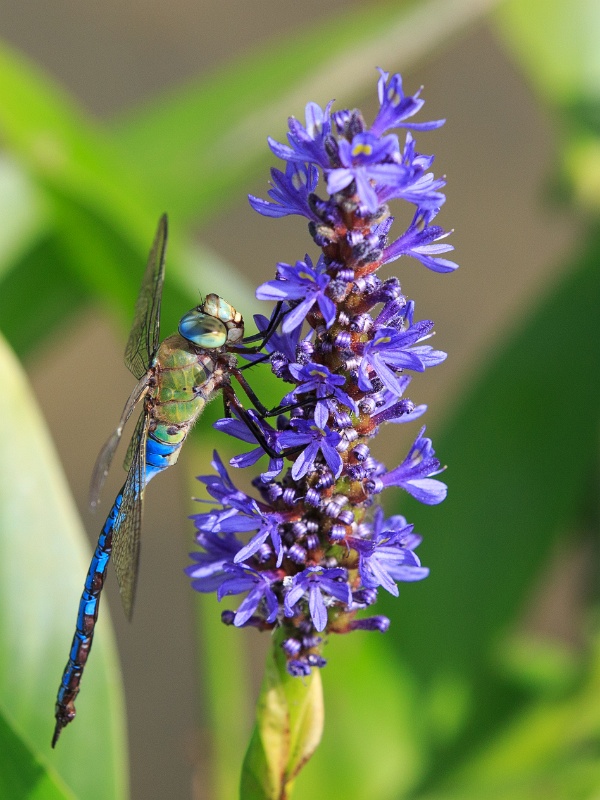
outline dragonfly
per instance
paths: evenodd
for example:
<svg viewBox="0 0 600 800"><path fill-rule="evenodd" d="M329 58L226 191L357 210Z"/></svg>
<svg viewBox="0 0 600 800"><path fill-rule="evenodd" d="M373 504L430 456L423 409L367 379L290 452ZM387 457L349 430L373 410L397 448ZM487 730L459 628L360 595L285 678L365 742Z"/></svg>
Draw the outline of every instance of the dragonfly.
<svg viewBox="0 0 600 800"><path fill-rule="evenodd" d="M241 405L231 384L233 375L260 413L269 416L281 410L268 411L259 401L237 366L237 353L259 353L275 330L281 318L281 305L275 308L270 325L261 333L244 339L244 322L241 314L216 294L208 294L203 302L181 317L177 332L160 342L160 314L168 227L167 216L163 215L159 221L136 304L134 319L125 350L125 364L138 381L126 403L118 425L99 454L91 479L90 504L93 510L98 506L100 492L126 424L140 402L143 406L125 458L127 477L108 514L91 561L78 609L75 633L58 692L55 709L56 722L52 742L54 748L64 727L76 718L75 700L79 692L83 672L91 649L107 567L112 556L125 615L131 620L138 573L143 496L145 487L154 476L176 463L184 441L209 400L222 390L227 416L233 410L248 426L267 452L275 456L254 416ZM249 343L261 340L259 345L248 347Z"/></svg>

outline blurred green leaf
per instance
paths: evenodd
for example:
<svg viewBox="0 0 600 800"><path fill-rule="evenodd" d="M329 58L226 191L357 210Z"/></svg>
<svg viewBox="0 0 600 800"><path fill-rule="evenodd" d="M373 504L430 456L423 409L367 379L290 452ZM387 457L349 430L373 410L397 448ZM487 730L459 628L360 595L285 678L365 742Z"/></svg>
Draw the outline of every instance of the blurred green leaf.
<svg viewBox="0 0 600 800"><path fill-rule="evenodd" d="M0 712L0 749L2 765L0 772L0 798L8 800L74 800L74 795L64 786L60 780L28 745L24 742L4 715Z"/></svg>
<svg viewBox="0 0 600 800"><path fill-rule="evenodd" d="M201 597L197 604L199 655L202 667L198 685L202 687L202 698L206 708L211 739L210 744L210 776L202 779L209 787L207 794L212 800L229 800L238 794L242 756L246 748L253 721L251 675L249 635L256 631L233 630L221 622L222 607L217 601L214 594Z"/></svg>
<svg viewBox="0 0 600 800"><path fill-rule="evenodd" d="M27 251L40 236L47 225L47 218L41 197L35 186L13 160L0 154L0 217L3 221L0 230L0 277L12 266L22 253Z"/></svg>
<svg viewBox="0 0 600 800"><path fill-rule="evenodd" d="M62 321L57 304L51 303L43 310L39 281L46 287L53 281L57 284L50 294L60 298L66 315L90 296L99 298L129 323L151 241L159 215L165 209L160 194L148 191L128 160L123 158L106 132L90 120L71 98L26 59L2 44L0 51L0 134L4 147L27 173L47 216L48 230L45 241L38 242L32 254L26 253L0 284L0 303L8 278L11 301L30 295L30 301L19 306L21 330L11 321L4 329L17 347L30 346L34 333L39 336L38 314L44 318L47 332ZM195 303L199 291L208 289L206 282L213 266L219 275L225 272L225 265L207 250L183 244L182 226L172 221L163 307L164 328L173 329L183 309ZM238 297L247 297L244 283L230 269L231 283L238 288Z"/></svg>
<svg viewBox="0 0 600 800"><path fill-rule="evenodd" d="M527 632L504 638L497 652L497 662L512 679L531 689L538 697L562 694L570 687L574 685L580 676L581 668L578 657L566 643L537 636Z"/></svg>
<svg viewBox="0 0 600 800"><path fill-rule="evenodd" d="M600 47L600 3L584 0L527 0L510 0L502 4L496 17L498 31L546 102L560 110L563 123L562 169L566 183L579 203L594 210L595 215L600 209Z"/></svg>
<svg viewBox="0 0 600 800"><path fill-rule="evenodd" d="M163 208L159 206L152 207L144 197L137 178L104 133L99 125L95 125L64 91L24 57L3 43L0 49L0 132L4 145L25 167L38 187L60 193L84 208L111 222L115 230L125 232L126 237L146 249L147 225L155 222Z"/></svg>
<svg viewBox="0 0 600 800"><path fill-rule="evenodd" d="M323 738L312 759L298 777L294 794L299 800L329 800L334 797L392 799L410 796L410 791L420 780L426 765L426 751L425 726L422 720L419 689L413 675L390 655L383 635L374 632L330 637L324 651L328 664L322 671L325 702L325 728Z"/></svg>
<svg viewBox="0 0 600 800"><path fill-rule="evenodd" d="M54 234L49 234L34 245L5 277L0 286L0 316L3 332L12 347L22 358L34 353L39 355L43 347L48 344L52 334L59 328L64 328L91 299L90 293L77 277L69 271L60 238Z"/></svg>
<svg viewBox="0 0 600 800"><path fill-rule="evenodd" d="M358 4L313 27L274 42L232 62L203 79L158 99L116 124L117 139L129 161L150 174L150 184L170 210L181 216L202 218L215 213L230 196L239 197L239 188L267 159L266 135L282 137L286 118L293 112L298 114L309 99L326 104L334 90L339 103L349 104L377 82L374 66L404 69L447 41L495 5L495 0L413 0L400 3Z"/></svg>
<svg viewBox="0 0 600 800"><path fill-rule="evenodd" d="M450 797L465 798L516 798L531 799L539 797L575 800L595 797L600 786L600 756L597 749L600 735L600 648L596 639L589 661L587 672L580 684L568 697L553 701L544 701L531 704L506 726L497 731L492 740L482 745L471 760L459 767L446 783L447 789L432 796L427 795L428 800Z"/></svg>
<svg viewBox="0 0 600 800"><path fill-rule="evenodd" d="M76 721L64 732L55 751L50 750L56 694L73 635L76 609L89 559L89 548L59 465L29 387L13 355L0 338L0 372L3 378L0 400L0 653L0 703L31 745L33 754L52 765L76 795L87 800L126 797L127 761L119 669L106 608L98 624L93 653L85 673ZM0 748L0 775L6 770L10 751Z"/></svg>
<svg viewBox="0 0 600 800"><path fill-rule="evenodd" d="M545 97L555 105L567 107L584 97L596 104L600 102L600 49L597 44L600 39L600 4L582 0L506 0L499 7L496 19L500 30L535 84Z"/></svg>

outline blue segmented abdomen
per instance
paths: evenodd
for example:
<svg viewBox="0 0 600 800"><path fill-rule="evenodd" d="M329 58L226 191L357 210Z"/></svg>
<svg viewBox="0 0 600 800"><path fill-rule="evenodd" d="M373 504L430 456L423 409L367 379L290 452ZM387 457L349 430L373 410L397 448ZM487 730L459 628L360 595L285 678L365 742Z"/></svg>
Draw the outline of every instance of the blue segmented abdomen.
<svg viewBox="0 0 600 800"><path fill-rule="evenodd" d="M122 504L124 487L122 487L117 496L101 531L88 571L77 614L76 630L72 642L68 661L63 674L56 701L56 725L52 745L54 746L63 727L75 717L75 707L74 702L79 691L81 678L92 645L94 630L97 619L101 594L112 549L112 540L118 515ZM146 442L146 457L145 484L176 461L183 441L168 443L156 440L150 432Z"/></svg>

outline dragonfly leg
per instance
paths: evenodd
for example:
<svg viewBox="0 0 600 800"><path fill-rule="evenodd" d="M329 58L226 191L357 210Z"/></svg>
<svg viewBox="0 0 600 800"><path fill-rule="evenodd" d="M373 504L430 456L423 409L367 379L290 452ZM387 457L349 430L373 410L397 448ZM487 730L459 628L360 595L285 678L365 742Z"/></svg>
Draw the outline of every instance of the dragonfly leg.
<svg viewBox="0 0 600 800"><path fill-rule="evenodd" d="M250 348L244 348L244 351L250 353L259 353L275 332L282 319L288 311L282 311L283 301L279 301L276 305L268 325L266 329L260 333L247 337L242 340L244 345L253 342L260 342L260 344Z"/></svg>
<svg viewBox="0 0 600 800"><path fill-rule="evenodd" d="M268 353L265 353L260 356L254 360L241 366L241 367L236 368L240 371L248 369L253 367L259 363L263 363L269 360L272 354Z"/></svg>
<svg viewBox="0 0 600 800"><path fill-rule="evenodd" d="M235 377L249 399L262 416L269 416L269 409L261 402L244 376L240 372L239 368L236 367L231 370L231 374ZM238 399L237 403L241 406Z"/></svg>
<svg viewBox="0 0 600 800"><path fill-rule="evenodd" d="M231 370L231 374L235 377L252 403L258 411L261 418L265 418L275 416L314 403L315 401L314 397L308 397L290 404L280 405L270 410L261 402L244 376L239 374L241 368L236 367ZM335 398L333 394L318 399L326 400Z"/></svg>
<svg viewBox="0 0 600 800"><path fill-rule="evenodd" d="M233 410L252 433L260 445L271 458L282 458L297 455L305 446L289 448L285 450L277 451L272 447L260 426L258 420L284 413L314 402L314 398L308 398L289 405L282 405L270 410L262 405L250 387L244 382L243 387L251 400L258 409L256 416L245 408L235 393L232 386L228 385L223 387L223 394L225 413L226 417L231 418ZM333 395L321 399L331 399Z"/></svg>
<svg viewBox="0 0 600 800"><path fill-rule="evenodd" d="M230 384L223 386L223 394L226 416L231 417L233 411L241 419L254 436L257 442L263 449L270 458L282 458L293 453L284 451L279 452L272 447L258 421L243 405L235 393L233 388Z"/></svg>

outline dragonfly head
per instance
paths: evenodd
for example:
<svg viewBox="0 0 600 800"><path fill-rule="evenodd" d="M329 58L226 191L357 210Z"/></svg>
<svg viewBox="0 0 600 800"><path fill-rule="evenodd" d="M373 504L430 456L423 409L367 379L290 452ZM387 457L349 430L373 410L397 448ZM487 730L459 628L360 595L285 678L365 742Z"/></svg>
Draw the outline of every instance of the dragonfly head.
<svg viewBox="0 0 600 800"><path fill-rule="evenodd" d="M203 303L190 311L181 318L178 329L181 336L199 347L206 349L216 349L228 344L238 344L243 337L244 327L242 316L229 304L221 298L214 294L208 294Z"/></svg>

